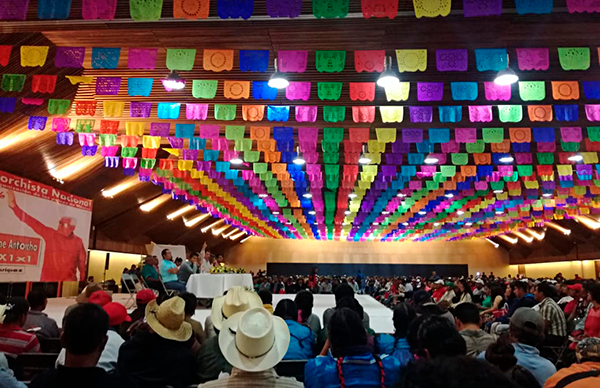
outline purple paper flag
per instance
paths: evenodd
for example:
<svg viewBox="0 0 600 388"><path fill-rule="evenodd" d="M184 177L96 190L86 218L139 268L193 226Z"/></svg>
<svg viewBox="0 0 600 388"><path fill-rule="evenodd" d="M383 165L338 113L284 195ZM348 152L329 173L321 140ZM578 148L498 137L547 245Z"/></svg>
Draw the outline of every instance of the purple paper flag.
<svg viewBox="0 0 600 388"><path fill-rule="evenodd" d="M0 112L5 113L11 113L15 110L17 99L18 98L12 97L0 97Z"/></svg>
<svg viewBox="0 0 600 388"><path fill-rule="evenodd" d="M442 49L440 50L436 50L436 66L438 71L467 71L468 67L468 51L465 49Z"/></svg>
<svg viewBox="0 0 600 388"><path fill-rule="evenodd" d="M311 86L311 82L290 82L286 90L286 98L289 100L300 100L307 101L310 97Z"/></svg>
<svg viewBox="0 0 600 388"><path fill-rule="evenodd" d="M117 95L119 92L121 84L121 77L96 77L96 95Z"/></svg>
<svg viewBox="0 0 600 388"><path fill-rule="evenodd" d="M149 103L143 102L131 102L130 105L130 117L145 118L150 117L152 103L148 102Z"/></svg>
<svg viewBox="0 0 600 388"><path fill-rule="evenodd" d="M418 101L441 101L443 97L443 83L425 82L418 82L417 85Z"/></svg>
<svg viewBox="0 0 600 388"><path fill-rule="evenodd" d="M29 0L0 0L0 20L26 20L27 13L29 2Z"/></svg>
<svg viewBox="0 0 600 388"><path fill-rule="evenodd" d="M47 122L47 117L39 116L32 116L29 118L28 129L31 130L37 130L41 131L44 130Z"/></svg>
<svg viewBox="0 0 600 388"><path fill-rule="evenodd" d="M74 137L74 133L72 132L60 132L56 134L56 143L59 145L69 145L69 146L73 145Z"/></svg>
<svg viewBox="0 0 600 388"><path fill-rule="evenodd" d="M150 126L150 136L158 136L165 137L169 136L170 128L170 123L151 123Z"/></svg>
<svg viewBox="0 0 600 388"><path fill-rule="evenodd" d="M411 143L421 143L423 140L423 130L421 129L409 129L403 128L402 131L402 142L406 144ZM398 142L394 143L395 144Z"/></svg>
<svg viewBox="0 0 600 388"><path fill-rule="evenodd" d="M477 140L477 132L476 128L456 128L455 131L455 139L457 143L475 143Z"/></svg>
<svg viewBox="0 0 600 388"><path fill-rule="evenodd" d="M173 148L179 149L183 148L183 140L185 139L181 138L172 136L169 136L168 139L169 142L172 149Z"/></svg>
<svg viewBox="0 0 600 388"><path fill-rule="evenodd" d="M556 143L554 142L538 142L536 143L537 147L537 152L555 152L556 150Z"/></svg>
<svg viewBox="0 0 600 388"><path fill-rule="evenodd" d="M433 110L431 106L410 106L409 109L410 114L411 122L415 123L426 122L432 122Z"/></svg>
<svg viewBox="0 0 600 388"><path fill-rule="evenodd" d="M460 152L460 147L459 143L455 140L451 140L447 143L442 143L441 146L442 152L447 153L456 153Z"/></svg>
<svg viewBox="0 0 600 388"><path fill-rule="evenodd" d="M304 50L279 50L277 59L278 65L278 70L282 72L290 72L303 73L306 71L307 65L308 51Z"/></svg>
<svg viewBox="0 0 600 388"><path fill-rule="evenodd" d="M492 121L493 116L492 115L492 106L490 105L488 106L469 106L469 117L471 122L488 122Z"/></svg>
<svg viewBox="0 0 600 388"><path fill-rule="evenodd" d="M194 104L186 103L186 119L191 120L206 120L208 112L208 104Z"/></svg>
<svg viewBox="0 0 600 388"><path fill-rule="evenodd" d="M281 17L294 18L299 16L301 12L302 4L302 0L266 0L266 4L267 12L271 17Z"/></svg>
<svg viewBox="0 0 600 388"><path fill-rule="evenodd" d="M83 63L85 55L85 47L60 47L60 46L56 48L55 67L66 68L79 68L83 67Z"/></svg>
<svg viewBox="0 0 600 388"><path fill-rule="evenodd" d="M527 71L532 70L548 70L549 66L549 52L548 48L516 48L517 54L517 60L519 69Z"/></svg>
<svg viewBox="0 0 600 388"><path fill-rule="evenodd" d="M318 128L306 127L299 127L298 130L298 138L300 143L309 143L316 144L318 137Z"/></svg>
<svg viewBox="0 0 600 388"><path fill-rule="evenodd" d="M502 15L502 0L463 0L463 9L465 18L466 17L491 16L496 15Z"/></svg>
<svg viewBox="0 0 600 388"><path fill-rule="evenodd" d="M151 48L130 48L128 55L128 69L155 69L157 56L157 49Z"/></svg>
<svg viewBox="0 0 600 388"><path fill-rule="evenodd" d="M561 137L564 142L576 142L578 143L582 141L582 131L581 127L561 127L560 129L561 133Z"/></svg>

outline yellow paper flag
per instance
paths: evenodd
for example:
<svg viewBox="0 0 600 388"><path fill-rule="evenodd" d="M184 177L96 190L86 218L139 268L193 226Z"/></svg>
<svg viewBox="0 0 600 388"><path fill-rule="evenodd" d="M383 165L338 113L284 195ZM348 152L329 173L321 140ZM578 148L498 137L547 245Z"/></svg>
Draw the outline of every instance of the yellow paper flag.
<svg viewBox="0 0 600 388"><path fill-rule="evenodd" d="M451 10L451 0L413 0L413 1L416 18L427 17L431 18L439 16L448 16Z"/></svg>
<svg viewBox="0 0 600 388"><path fill-rule="evenodd" d="M144 122L126 122L126 134L129 135L138 136L142 136L144 133Z"/></svg>
<svg viewBox="0 0 600 388"><path fill-rule="evenodd" d="M21 46L20 55L21 53L21 67L34 67L43 66L46 61L49 48L48 46Z"/></svg>
<svg viewBox="0 0 600 388"><path fill-rule="evenodd" d="M93 81L93 77L89 76L72 76L66 75L68 76L64 76L70 81L72 85L81 84L91 84Z"/></svg>
<svg viewBox="0 0 600 388"><path fill-rule="evenodd" d="M103 101L103 112L105 117L122 117L124 108L124 102L120 101Z"/></svg>
<svg viewBox="0 0 600 388"><path fill-rule="evenodd" d="M404 101L408 100L409 96L410 88L410 82L400 82L390 86L385 87L385 92L387 101Z"/></svg>
<svg viewBox="0 0 600 388"><path fill-rule="evenodd" d="M403 106L379 106L381 116L382 118L382 122L387 123L401 123L403 120Z"/></svg>
<svg viewBox="0 0 600 388"><path fill-rule="evenodd" d="M425 71L427 67L427 49L415 49L413 50L396 50L396 53L399 71L402 72L408 72Z"/></svg>
<svg viewBox="0 0 600 388"><path fill-rule="evenodd" d="M380 143L392 143L396 141L396 128L376 128L376 132L377 138Z"/></svg>

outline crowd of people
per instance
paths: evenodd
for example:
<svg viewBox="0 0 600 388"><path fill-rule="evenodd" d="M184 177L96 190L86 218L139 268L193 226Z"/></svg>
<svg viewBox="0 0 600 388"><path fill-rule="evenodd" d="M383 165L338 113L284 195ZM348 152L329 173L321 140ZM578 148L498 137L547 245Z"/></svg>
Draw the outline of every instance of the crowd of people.
<svg viewBox="0 0 600 388"><path fill-rule="evenodd" d="M27 297L0 301L0 388L24 388L24 384L11 374L10 365L18 364L19 354L40 352L44 338L60 338L62 349L56 358L56 367L35 376L29 384L32 388L73 387L84 381L91 387L185 388L190 386L211 387L442 387L470 387L561 388L596 387L600 381L600 285L597 281L579 279L565 280L560 273L553 279L500 278L490 275L444 278L438 275L391 278L355 276L351 277L322 277L314 270L309 276L279 277L259 273L254 276L255 291L236 286L212 301L210 314L203 323L193 319L199 300L192 294L183 291L171 297L145 288L136 294L137 307L130 313L97 284L89 284L65 313L61 328L43 312L48 301L42 291L31 291ZM393 309L394 333L375 333L370 326L370 317L355 296L361 293L372 295ZM314 295L318 293L333 293L336 303L319 317L313 313ZM279 376L276 370L287 361L304 366L301 375ZM273 307L273 294L294 292L293 298L281 300Z"/></svg>

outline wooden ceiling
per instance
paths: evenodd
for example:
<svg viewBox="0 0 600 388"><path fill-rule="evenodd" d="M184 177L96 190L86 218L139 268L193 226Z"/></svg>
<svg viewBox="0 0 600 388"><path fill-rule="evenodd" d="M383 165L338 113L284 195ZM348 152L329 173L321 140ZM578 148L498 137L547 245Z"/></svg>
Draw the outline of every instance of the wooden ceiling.
<svg viewBox="0 0 600 388"><path fill-rule="evenodd" d="M394 49L426 48L430 50L469 48L469 71L452 74L452 81L488 81L492 75L475 71L473 48L507 47L513 55L515 47L546 47L597 46L600 27L599 14L567 14L564 0L555 0L553 14L516 16L513 3L505 0L504 15L497 17L465 19L462 13L462 1L453 0L452 14L447 18L415 19L411 1L401 1L399 16L393 19L362 19L359 0L351 0L349 17L339 20L317 20L312 17L310 1L304 1L301 18L293 19L272 19L267 16L264 0L255 0L255 12L250 20L220 20L216 15L216 7L212 5L209 19L197 21L175 20L171 17L172 1L164 0L162 20L155 22L135 22L130 19L128 1L118 1L116 20L110 21L86 21L81 19L81 1L73 2L70 19L63 21L41 21L36 18L37 1L31 1L27 20L23 22L3 22L0 26L0 45L50 45L51 49L48 61L43 68L21 68L15 50L8 67L0 69L1 73L9 73L143 77L154 77L155 81L151 97L129 97L125 86L118 95L97 99L102 100L169 102L194 102L190 89L168 93L156 82L168 74L165 64L166 48L197 48L195 70L180 73L186 79L268 80L270 72L263 74L240 72L238 66L226 74L201 71L202 49L263 49L271 51L271 60L278 49L309 49L309 63L314 63L314 50L348 50L346 70L338 74L320 74L311 65L305 73L290 75L292 81L328 81L355 82L376 81L377 74L354 72L352 50L385 49L392 56ZM198 250L205 240L217 253L226 250L232 242L200 232L200 227L211 223L210 218L195 228L186 228L181 221L167 221L166 215L183 205L172 200L150 213L140 212L139 206L159 195L161 190L149 183L143 183L113 198L104 198L100 192L125 180L121 169L106 169L98 155L86 170L61 185L50 177L49 171L79 159L79 148L56 145L54 135L46 131L7 148L0 147L0 169L48 184L94 200L93 224L95 232L91 241L114 240L137 246L149 242L183 244ZM93 70L90 63L91 47L159 47L157 68L153 71L128 69L124 50L117 70ZM547 252L554 255L571 253L577 244L600 248L600 241L594 232L577 229L578 233L570 236L555 236L551 230L541 246L502 245L514 252L514 257L523 259L535 252ZM38 107L27 107L12 115L0 114L0 142L27 132L27 117L42 112ZM54 67L54 50L55 46L86 46L87 52L83 69L58 69ZM581 80L581 73L562 71L554 53L548 72L522 73L521 80ZM73 86L61 76L53 97L83 100L96 99L91 85ZM445 82L444 103L453 105L447 74L435 71L402 74L403 81ZM598 58L594 51L592 68L585 72L585 80L600 80ZM341 99L330 104L348 106L361 104L350 100L346 89ZM378 90L375 102L362 105L387 105L384 94ZM216 98L211 103L232 102L224 99L220 82ZM304 105L323 105L314 92ZM288 104L281 92L274 104ZM430 54L428 68L435 69L435 56ZM414 93L408 104L420 105ZM496 118L489 126L503 126ZM23 90L30 90L30 76ZM513 92L513 104L521 103ZM315 126L327 126L323 121L316 121ZM349 119L341 125L348 127L353 122ZM148 122L156 119L156 109ZM371 128L379 126L378 118ZM442 125L434 121L432 127Z"/></svg>

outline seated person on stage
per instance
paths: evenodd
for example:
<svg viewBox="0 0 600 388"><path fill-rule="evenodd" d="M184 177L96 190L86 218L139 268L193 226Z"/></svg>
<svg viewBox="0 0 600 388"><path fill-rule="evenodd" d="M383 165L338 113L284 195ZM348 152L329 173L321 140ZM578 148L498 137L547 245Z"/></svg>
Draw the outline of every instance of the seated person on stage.
<svg viewBox="0 0 600 388"><path fill-rule="evenodd" d="M305 368L305 388L327 388L351 386L362 387L393 387L397 382L400 376L400 362L397 358L385 355L381 356L373 354L372 349L367 343L367 334L361 318L356 312L348 308L342 308L335 311L330 319L328 331L329 340L331 345L331 352L324 356L318 356L308 361Z"/></svg>
<svg viewBox="0 0 600 388"><path fill-rule="evenodd" d="M133 388L137 386L134 382L127 378L114 374L109 374L97 365L107 341L107 333L109 329L109 316L100 306L92 304L78 304L65 319L61 338L61 342L66 351L64 366L60 365L55 369L46 371L36 376L30 384L30 388L78 387L83 386L91 388Z"/></svg>
<svg viewBox="0 0 600 388"><path fill-rule="evenodd" d="M9 356L16 356L23 353L40 353L40 348L39 341L35 334L24 331L23 326L26 321L29 308L29 304L24 298L18 297L9 299L8 304L0 305L0 352L4 353Z"/></svg>
<svg viewBox="0 0 600 388"><path fill-rule="evenodd" d="M321 330L321 324L320 320L316 315L312 313L312 310L314 302L314 296L310 291L305 289L296 294L295 301L296 305L298 309L298 322L309 327L317 336Z"/></svg>
<svg viewBox="0 0 600 388"><path fill-rule="evenodd" d="M400 361L401 365L405 365L414 358L407 340L408 329L413 320L416 319L416 313L412 305L405 303L401 303L396 306L393 311L393 321L395 329L394 335L384 334L379 335L377 339L377 354L387 354L396 358Z"/></svg>
<svg viewBox="0 0 600 388"><path fill-rule="evenodd" d="M281 377L276 374L274 368L282 359L287 350L290 339L290 335L283 320L274 316L261 307L235 314L224 322L223 329L219 335L219 350L233 367L230 376L224 376L199 386L207 388L260 387L287 388L302 388L303 384L290 377Z"/></svg>
<svg viewBox="0 0 600 388"><path fill-rule="evenodd" d="M182 284L187 284L189 278L192 274L196 274L200 272L199 265L198 267L199 254L195 252L191 253L189 259L182 263L179 268L178 277L179 282L184 283Z"/></svg>
<svg viewBox="0 0 600 388"><path fill-rule="evenodd" d="M159 271L163 281L166 288L169 289L175 290L179 292L186 292L186 286L178 281L178 275L179 269L172 260L172 255L169 249L164 249L161 253L162 259L159 265Z"/></svg>
<svg viewBox="0 0 600 388"><path fill-rule="evenodd" d="M298 309L294 301L290 299L282 299L277 305L274 314L284 320L289 330L290 336L290 343L284 358L286 360L301 360L313 358L315 354L313 347L315 346L316 339L315 335L309 327L298 323Z"/></svg>
<svg viewBox="0 0 600 388"><path fill-rule="evenodd" d="M35 333L38 338L59 338L60 334L60 331L55 320L48 317L48 315L43 312L47 305L47 296L43 290L34 290L29 293L27 297L30 306L30 310L27 316L27 319L23 327L26 331L31 328L40 328Z"/></svg>
<svg viewBox="0 0 600 388"><path fill-rule="evenodd" d="M479 312L479 308L475 305L471 303L462 303L455 307L454 312L456 327L466 343L467 351L466 355L469 356L475 357L487 349L490 344L495 342L495 338L490 334L481 329L481 318Z"/></svg>
<svg viewBox="0 0 600 388"><path fill-rule="evenodd" d="M273 295L270 290L263 289L258 292L258 294L261 299L263 303L263 307L269 311L269 312L273 313L273 304L272 306L273 300Z"/></svg>
<svg viewBox="0 0 600 388"><path fill-rule="evenodd" d="M142 269L141 274L149 288L157 290L161 293L164 293L164 291L159 278L158 271L158 259L154 256L146 256L144 262Z"/></svg>

